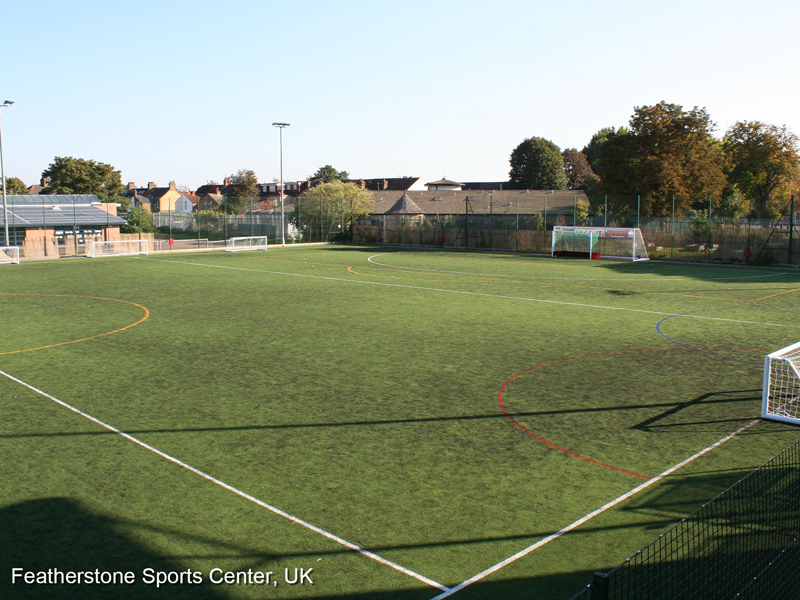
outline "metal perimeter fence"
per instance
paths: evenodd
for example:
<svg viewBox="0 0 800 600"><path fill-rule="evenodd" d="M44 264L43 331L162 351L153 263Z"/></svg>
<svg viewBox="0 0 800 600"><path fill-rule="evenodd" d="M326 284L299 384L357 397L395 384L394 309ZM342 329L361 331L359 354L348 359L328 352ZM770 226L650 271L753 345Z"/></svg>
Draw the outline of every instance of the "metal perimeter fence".
<svg viewBox="0 0 800 600"><path fill-rule="evenodd" d="M800 571L797 566L800 555L800 442L796 442L777 456L753 471L623 563L607 573L596 572L590 585L569 600L773 600L791 600L800 598Z"/></svg>
<svg viewBox="0 0 800 600"><path fill-rule="evenodd" d="M637 227L641 229L649 257L700 262L746 263L767 265L773 263L800 264L800 220L793 215L778 219L705 219L678 217L587 217L575 220L571 214L551 214L545 219L539 215L510 216L468 215L419 219L389 215L372 216L356 224L351 231L351 241L357 242L471 249L487 249L528 252L550 252L553 225L571 225Z"/></svg>

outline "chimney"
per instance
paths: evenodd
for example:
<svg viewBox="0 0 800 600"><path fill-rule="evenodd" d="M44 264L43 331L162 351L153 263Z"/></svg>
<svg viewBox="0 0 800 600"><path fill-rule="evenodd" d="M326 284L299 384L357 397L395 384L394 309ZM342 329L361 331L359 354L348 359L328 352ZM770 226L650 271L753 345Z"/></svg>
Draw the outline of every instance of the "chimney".
<svg viewBox="0 0 800 600"><path fill-rule="evenodd" d="M361 189L365 189L366 185L364 180L362 179L360 179L360 185Z"/></svg>
<svg viewBox="0 0 800 600"><path fill-rule="evenodd" d="M40 183L42 187L46 187L48 186L50 182L50 178L48 177L44 177L44 175L41 179Z"/></svg>
<svg viewBox="0 0 800 600"><path fill-rule="evenodd" d="M176 185L175 181L170 181L169 184L169 188L170 190L174 190L176 189Z"/></svg>
<svg viewBox="0 0 800 600"><path fill-rule="evenodd" d="M133 182L128 182L127 186L127 190L135 190L136 188L135 183Z"/></svg>
<svg viewBox="0 0 800 600"><path fill-rule="evenodd" d="M156 188L156 186L155 182L148 182L147 187L148 189L152 189Z"/></svg>
<svg viewBox="0 0 800 600"><path fill-rule="evenodd" d="M231 185L231 177L225 177L224 180L224 185L226 186Z"/></svg>
<svg viewBox="0 0 800 600"><path fill-rule="evenodd" d="M387 179L384 179L383 181L383 185L382 189L384 190L388 189L389 184Z"/></svg>
<svg viewBox="0 0 800 600"><path fill-rule="evenodd" d="M215 192L218 196L220 193L220 188L218 187L215 188Z"/></svg>

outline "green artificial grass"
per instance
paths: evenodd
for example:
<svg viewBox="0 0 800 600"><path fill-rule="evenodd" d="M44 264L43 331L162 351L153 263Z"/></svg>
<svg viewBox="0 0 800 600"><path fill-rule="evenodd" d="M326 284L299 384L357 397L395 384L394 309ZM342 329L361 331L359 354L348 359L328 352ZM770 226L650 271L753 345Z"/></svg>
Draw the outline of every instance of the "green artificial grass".
<svg viewBox="0 0 800 600"><path fill-rule="evenodd" d="M561 260L537 256L337 246L272 248L267 252L161 254L142 257L31 262L1 268L0 370L259 500L450 589L602 506L759 417L763 355L800 339L800 274L790 270L648 262ZM3 598L434 598L441 590L310 530L198 475L5 377L0 377L0 591ZM593 571L614 567L680 519L800 437L794 426L764 421L609 511L452 595L456 598L567 598L587 583ZM12 568L134 571L138 582L130 586L10 585ZM211 584L208 574L212 569L272 571L280 585ZM146 585L143 570L202 573L203 584ZM313 585L288 585L283 571L312 568Z"/></svg>

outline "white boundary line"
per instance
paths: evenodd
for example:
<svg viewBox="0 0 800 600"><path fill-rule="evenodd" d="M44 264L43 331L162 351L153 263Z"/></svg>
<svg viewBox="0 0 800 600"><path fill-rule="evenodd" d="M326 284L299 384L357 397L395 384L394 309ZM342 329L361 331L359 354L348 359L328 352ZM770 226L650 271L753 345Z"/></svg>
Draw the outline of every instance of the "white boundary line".
<svg viewBox="0 0 800 600"><path fill-rule="evenodd" d="M202 471L108 424L1 370L0 374L17 383L87 419L160 456L223 488L272 512L291 521L378 562L429 585L445 591L450 590L446 586L403 567L378 555L277 508Z"/></svg>
<svg viewBox="0 0 800 600"><path fill-rule="evenodd" d="M645 278L641 277L617 278L595 278L561 277L526 275L487 274L479 273L452 271L436 269L430 269L393 265L372 261L373 258L395 254L402 254L405 252L394 252L392 253L381 253L368 257L368 262L375 265L398 269L403 269L436 273L459 274L463 275L482 276L516 278L562 280L575 281L660 281L662 278ZM761 278L778 276L789 274L786 272L735 277L695 278L682 277L670 278L670 281L708 281L731 280ZM721 267L711 267L718 270ZM692 266L690 263L685 266Z"/></svg>
<svg viewBox="0 0 800 600"><path fill-rule="evenodd" d="M707 453L759 422L762 419L756 419L748 424L681 462L668 469L660 474L594 511L568 525L557 532L533 544L491 567L436 596L431 600L438 600L449 596L499 570L552 541L573 530L609 509L624 501Z"/></svg>
<svg viewBox="0 0 800 600"><path fill-rule="evenodd" d="M380 286L448 293L494 298L528 301L533 302L580 307L622 311L665 316L677 316L700 319L722 321L735 323L774 326L786 328L796 328L800 329L800 325L790 325L749 321L680 313L675 313L599 305L523 297L510 296L457 290L381 282L365 281L354 279L275 271L223 265L214 265L203 263L198 263L136 256L140 260L148 260L152 261L232 270L326 280L356 284Z"/></svg>

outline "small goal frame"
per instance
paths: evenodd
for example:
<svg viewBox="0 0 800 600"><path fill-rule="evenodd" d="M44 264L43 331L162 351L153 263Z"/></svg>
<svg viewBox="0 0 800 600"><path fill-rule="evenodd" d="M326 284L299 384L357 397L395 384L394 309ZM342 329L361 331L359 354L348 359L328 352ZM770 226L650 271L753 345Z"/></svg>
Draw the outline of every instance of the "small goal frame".
<svg viewBox="0 0 800 600"><path fill-rule="evenodd" d="M20 246L0 246L0 264L20 264Z"/></svg>
<svg viewBox="0 0 800 600"><path fill-rule="evenodd" d="M573 226L557 226L553 227L551 242L551 257L572 256L593 259L619 259L637 261L649 260L640 228Z"/></svg>
<svg viewBox="0 0 800 600"><path fill-rule="evenodd" d="M267 236L240 236L227 239L225 251L228 252L244 251L249 250L262 250L266 251L268 248L268 240Z"/></svg>
<svg viewBox="0 0 800 600"><path fill-rule="evenodd" d="M131 239L129 240L97 241L91 241L89 256L92 258L137 255L149 255L149 245L147 239Z"/></svg>
<svg viewBox="0 0 800 600"><path fill-rule="evenodd" d="M763 418L795 424L800 424L800 341L765 356L764 365L761 417Z"/></svg>

